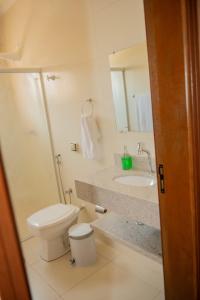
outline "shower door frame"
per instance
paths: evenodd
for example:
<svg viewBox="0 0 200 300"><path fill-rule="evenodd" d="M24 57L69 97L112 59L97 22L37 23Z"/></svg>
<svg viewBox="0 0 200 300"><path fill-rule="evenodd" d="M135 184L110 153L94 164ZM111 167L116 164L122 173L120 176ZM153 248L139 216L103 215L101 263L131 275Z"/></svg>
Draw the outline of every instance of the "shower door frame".
<svg viewBox="0 0 200 300"><path fill-rule="evenodd" d="M0 300L10 300L29 300L31 297L26 271L23 260L23 258L16 226L14 212L12 206L12 200L9 191L8 182L6 178L6 174L1 151L1 146L0 148L0 210L1 214L0 221L0 262L1 266L0 271ZM55 157L55 150L53 140L46 94L44 80L41 68L0 68L0 74L38 74L40 79L40 85L43 104L45 116L45 120L47 125L54 170L55 174L59 200L62 203L64 196L60 184Z"/></svg>
<svg viewBox="0 0 200 300"><path fill-rule="evenodd" d="M56 183L58 192L59 201L60 203L64 202L65 204L65 195L63 189L63 187L60 181L60 179L56 162L56 154L53 140L51 124L50 120L50 116L48 106L46 93L45 89L45 85L44 81L43 72L41 68L0 68L0 75L3 74L38 74L39 76L40 86L42 98L43 106L44 107L45 121L47 125L48 132L50 144L52 158L53 162L53 166L56 179Z"/></svg>

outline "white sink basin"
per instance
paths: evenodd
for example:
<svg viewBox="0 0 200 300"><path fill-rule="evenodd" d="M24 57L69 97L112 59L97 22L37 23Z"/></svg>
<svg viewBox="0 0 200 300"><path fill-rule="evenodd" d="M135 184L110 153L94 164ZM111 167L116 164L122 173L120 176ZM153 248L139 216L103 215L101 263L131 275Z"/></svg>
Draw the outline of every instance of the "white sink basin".
<svg viewBox="0 0 200 300"><path fill-rule="evenodd" d="M137 175L123 175L125 176L121 176L115 177L113 179L114 181L125 185L141 187L145 187L152 186L156 184L156 180L153 176Z"/></svg>

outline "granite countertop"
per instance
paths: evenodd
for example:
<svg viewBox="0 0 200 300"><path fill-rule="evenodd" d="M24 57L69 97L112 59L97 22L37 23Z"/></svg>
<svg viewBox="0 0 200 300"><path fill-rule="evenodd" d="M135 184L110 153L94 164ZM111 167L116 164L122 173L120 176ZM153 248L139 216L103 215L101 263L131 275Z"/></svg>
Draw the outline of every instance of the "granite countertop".
<svg viewBox="0 0 200 300"><path fill-rule="evenodd" d="M143 175L150 176L148 172L141 171L135 170L129 170L125 171L116 166L106 168L102 170L97 172L90 177L82 179L81 178L77 178L77 180L80 180L89 184L116 192L133 197L135 198L153 202L158 204L158 198L157 183L153 186L142 187L125 185L117 182L112 179L117 176L136 175ZM156 173L155 176L156 178Z"/></svg>
<svg viewBox="0 0 200 300"><path fill-rule="evenodd" d="M135 250L141 252L141 253L150 257L161 263L162 259L161 255L162 255L161 243L160 230L142 223L139 223L132 219L123 216L119 216L118 214L111 212L102 217L103 218L98 219L92 223L93 227L101 231L106 235L111 238L118 241Z"/></svg>

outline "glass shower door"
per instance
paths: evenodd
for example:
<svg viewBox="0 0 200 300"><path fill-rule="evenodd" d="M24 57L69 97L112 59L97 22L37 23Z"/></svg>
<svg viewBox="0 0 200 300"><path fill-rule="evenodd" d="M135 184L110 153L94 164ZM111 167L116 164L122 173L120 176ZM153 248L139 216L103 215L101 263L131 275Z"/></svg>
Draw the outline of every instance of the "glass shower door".
<svg viewBox="0 0 200 300"><path fill-rule="evenodd" d="M59 202L59 194L52 152L50 136L47 121L40 79L40 74L36 73L12 73L6 74L0 73L0 139L2 152L15 216L19 233L20 239L23 240L29 237L29 234L26 222L27 217L38 210L49 205Z"/></svg>

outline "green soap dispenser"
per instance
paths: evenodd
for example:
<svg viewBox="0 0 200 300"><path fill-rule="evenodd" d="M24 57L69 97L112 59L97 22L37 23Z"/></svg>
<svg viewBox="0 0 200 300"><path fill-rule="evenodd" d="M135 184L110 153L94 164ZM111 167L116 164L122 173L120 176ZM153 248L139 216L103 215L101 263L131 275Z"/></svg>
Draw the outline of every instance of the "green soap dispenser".
<svg viewBox="0 0 200 300"><path fill-rule="evenodd" d="M124 146L124 154L121 158L122 168L124 170L128 170L133 168L133 162L132 158L129 154L127 148L127 146Z"/></svg>

